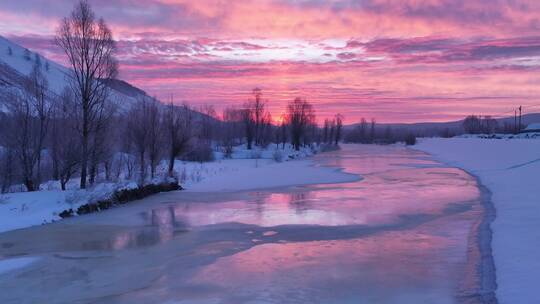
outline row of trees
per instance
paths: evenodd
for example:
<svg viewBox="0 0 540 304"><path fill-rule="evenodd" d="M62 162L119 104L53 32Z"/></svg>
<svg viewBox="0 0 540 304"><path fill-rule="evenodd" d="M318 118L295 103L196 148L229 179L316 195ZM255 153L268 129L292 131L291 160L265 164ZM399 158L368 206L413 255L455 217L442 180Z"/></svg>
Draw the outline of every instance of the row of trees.
<svg viewBox="0 0 540 304"><path fill-rule="evenodd" d="M156 170L162 161L167 160L167 175L175 178L175 164L177 159L203 161L213 160L213 150L223 151L229 157L234 146L244 144L250 149L256 146L267 147L272 141L283 149L288 141L295 149L316 144L337 144L342 136L342 115L337 115L333 120L326 120L323 128L317 127L313 106L304 99L297 98L289 103L280 124L273 124L265 103L258 104L262 92L254 89L254 99L237 108L231 107L224 109L221 119L210 105L195 110L186 105L179 106L172 104L164 105L153 98L143 95L127 112L118 110L110 98L105 100L98 113L93 111L85 157L83 120L81 104L70 88L66 88L61 96L53 96L48 93L47 82L36 66L28 81L28 89L7 97L9 110L2 120L4 125L0 134L0 166L2 191L7 191L12 184L23 183L28 191L37 190L43 181L56 180L64 191L68 182L76 176L82 176L85 164L87 169L86 184L80 184L81 189L102 179L109 181L120 178L135 179L142 185L148 178L154 179L157 175Z"/></svg>
<svg viewBox="0 0 540 304"><path fill-rule="evenodd" d="M158 166L162 160L167 160L167 172L169 176L174 176L176 159L204 161L213 159L213 149L223 150L229 156L233 146L245 143L248 149L258 146L265 147L272 142L285 148L285 143L289 142L298 150L303 146L315 144L337 144L342 136L342 115L337 115L333 120L326 120L322 129L317 126L313 105L304 99L296 98L287 105L278 125L274 124L261 90L253 90L251 99L240 107L225 108L220 120L212 106L205 106L195 110L187 106L163 105L154 98L142 95L129 110L116 108L119 102L111 92L110 84L117 75L116 48L111 32L104 21L95 17L87 1L78 2L70 16L62 20L55 39L56 43L65 52L72 72L67 76L67 86L60 95L53 94L49 87L43 65L36 59L32 71L21 87L2 97L8 110L0 121L0 179L1 189L4 193L14 184L23 184L28 191L37 190L43 181L56 180L64 190L68 182L78 176L80 188L85 188L101 179L112 180L122 177L129 179L135 178L142 184L148 178L156 178Z"/></svg>
<svg viewBox="0 0 540 304"><path fill-rule="evenodd" d="M499 127L497 120L489 116L481 116L471 115L467 116L463 122L463 128L466 133L471 134L491 134L497 131Z"/></svg>
<svg viewBox="0 0 540 304"><path fill-rule="evenodd" d="M499 123L496 119L488 115L486 116L470 115L465 118L463 122L463 129L465 133L472 134L488 134L499 133L508 134L517 133L521 131L525 126L521 124L521 120L518 121L517 117L515 118L513 123L508 121L504 121L503 123Z"/></svg>
<svg viewBox="0 0 540 304"><path fill-rule="evenodd" d="M2 121L2 137L4 145L3 154L7 155L3 165L5 175L13 165L16 157L19 160L22 177L22 181L29 190L35 190L35 179L40 177L41 173L40 168L42 157L42 151L45 145L45 139L49 126L52 107L47 101L48 87L48 82L37 65L35 65L29 76L23 83L23 90L17 93L11 92L7 93L5 97L6 101L4 105L10 115L9 120L7 116ZM5 178L10 180L10 175Z"/></svg>
<svg viewBox="0 0 540 304"><path fill-rule="evenodd" d="M255 146L265 147L272 142L285 148L285 143L290 142L297 151L303 146L308 146L312 144L337 144L342 137L343 117L339 114L332 120L326 118L323 129L318 127L314 108L306 99L296 98L287 104L285 112L280 118L278 124L274 123L268 108L268 101L263 99L262 89L255 88L252 92L252 98L240 107L228 107L223 112L222 118L223 124L223 132L218 140L225 149L226 153L231 152L233 146L241 143L245 140L247 149L251 149Z"/></svg>
<svg viewBox="0 0 540 304"><path fill-rule="evenodd" d="M352 130L346 135L345 140L349 142L368 144L374 142L376 138L375 135L376 135L375 130L376 123L373 118L369 124L366 119L362 118L359 124L356 125L353 130Z"/></svg>
<svg viewBox="0 0 540 304"><path fill-rule="evenodd" d="M376 121L373 119L369 122L364 118L352 129L345 133L344 142L368 144L390 144L399 142L403 142L409 145L415 145L417 134L405 129L394 129L389 126L383 127L377 126Z"/></svg>

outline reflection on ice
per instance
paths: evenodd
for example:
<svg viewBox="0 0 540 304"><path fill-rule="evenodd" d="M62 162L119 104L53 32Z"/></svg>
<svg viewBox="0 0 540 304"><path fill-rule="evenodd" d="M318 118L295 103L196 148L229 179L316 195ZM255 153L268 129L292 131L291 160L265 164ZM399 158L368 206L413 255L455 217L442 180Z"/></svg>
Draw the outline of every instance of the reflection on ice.
<svg viewBox="0 0 540 304"><path fill-rule="evenodd" d="M104 241L88 241L83 244L84 249L89 250L121 250L125 249L150 246L172 240L176 233L185 231L185 227L182 222L177 221L175 214L175 209L172 207L154 209L149 211L149 225L140 229L122 229L111 234L111 239Z"/></svg>
<svg viewBox="0 0 540 304"><path fill-rule="evenodd" d="M240 298L243 302L252 303L405 303L415 303L453 303L456 280L461 274L462 259L447 260L448 251L455 245L452 241L440 236L403 233L390 233L373 239L359 239L344 241L318 241L302 243L264 244L234 255L222 258L202 270L193 277L190 284L208 286L220 290L221 303L236 303Z"/></svg>
<svg viewBox="0 0 540 304"><path fill-rule="evenodd" d="M87 220L84 225L73 225L75 232L53 225L45 229L46 242L40 240L43 252L55 252L54 257L47 260L51 265L35 270L34 276L0 279L0 289L8 287L14 290L10 297L0 294L0 300L14 298L25 291L16 286L32 286L44 294L36 303L42 303L51 297L65 303L235 303L479 303L476 296L480 282L478 273L480 258L477 233L483 210L480 204L480 192L474 179L461 170L443 167L429 159L423 154L400 147L345 146L342 151L317 155L317 164L342 166L346 171L361 174L364 180L346 184L322 185L246 193L229 194L226 198L210 199L206 196L195 202L179 193L178 201L137 209L137 220L145 223L140 225L93 225ZM2 250L14 253L37 245L18 241L27 237L22 230L16 239L4 240L15 244ZM47 277L46 283L56 288L45 288L34 279L38 273ZM94 250L99 258L72 260L58 257L94 256Z"/></svg>
<svg viewBox="0 0 540 304"><path fill-rule="evenodd" d="M409 169L401 169L366 175L362 182L338 185L324 185L304 188L290 192L267 192L251 193L251 200L238 200L204 204L198 203L181 202L164 208L165 209L173 208L171 216L177 221L193 227L233 222L269 227L283 225L323 225L327 226L350 225L378 225L391 222L404 215L441 213L450 203L460 203L478 200L479 193L474 180L462 171L449 168L418 168L413 170ZM153 213L160 209L149 211Z"/></svg>

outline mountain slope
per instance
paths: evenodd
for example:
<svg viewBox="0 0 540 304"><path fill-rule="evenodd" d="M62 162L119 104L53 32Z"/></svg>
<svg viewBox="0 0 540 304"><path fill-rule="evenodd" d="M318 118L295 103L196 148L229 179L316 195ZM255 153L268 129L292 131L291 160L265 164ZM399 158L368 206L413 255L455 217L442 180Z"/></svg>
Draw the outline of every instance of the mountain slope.
<svg viewBox="0 0 540 304"><path fill-rule="evenodd" d="M60 94L68 84L66 80L66 75L71 71L67 68L25 48L1 36L0 37L0 99L8 90L24 90L23 85L24 77L29 75L35 63L39 62L43 69L43 73L48 80L50 93L54 96ZM115 80L108 83L111 90L111 99L117 104L119 109L126 111L141 97L148 96L145 92L121 80Z"/></svg>

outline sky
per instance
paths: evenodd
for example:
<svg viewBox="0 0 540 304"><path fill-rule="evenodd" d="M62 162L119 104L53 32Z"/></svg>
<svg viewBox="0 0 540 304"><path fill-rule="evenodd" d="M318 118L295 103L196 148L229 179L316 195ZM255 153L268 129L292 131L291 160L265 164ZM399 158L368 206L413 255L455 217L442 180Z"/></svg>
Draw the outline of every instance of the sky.
<svg viewBox="0 0 540 304"><path fill-rule="evenodd" d="M446 121L460 119L469 114L501 116L513 115L515 108L522 104L524 112L540 112L540 0L235 0L90 0L97 16L105 18L117 41L121 78L166 101L172 97L176 103L189 103L195 106L214 104L219 112L226 106L240 105L248 99L253 88L261 88L274 118L281 115L287 103L297 97L303 97L314 104L319 120L341 113L347 123L357 122L361 117L374 118L380 122ZM12 0L0 2L0 35L59 62L65 62L64 54L51 42L60 21L72 11L75 0Z"/></svg>

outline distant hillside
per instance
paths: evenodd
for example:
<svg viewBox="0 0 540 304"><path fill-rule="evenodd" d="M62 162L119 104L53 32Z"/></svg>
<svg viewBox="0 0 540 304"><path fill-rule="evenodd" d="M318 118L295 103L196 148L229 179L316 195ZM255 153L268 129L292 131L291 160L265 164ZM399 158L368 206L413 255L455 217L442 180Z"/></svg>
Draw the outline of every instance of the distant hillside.
<svg viewBox="0 0 540 304"><path fill-rule="evenodd" d="M397 131L410 132L423 136L434 136L439 135L447 130L451 132L451 133L460 134L464 132L463 125L463 120L457 120L459 121L441 122L409 123L411 124L401 123L389 123L377 124L378 129L389 127ZM522 116L522 124L527 125L533 123L540 123L540 113L532 113L530 114L526 114ZM512 125L514 124L514 116L497 119L498 124L502 126L506 123ZM353 124L345 127L346 131L352 129L359 124Z"/></svg>

